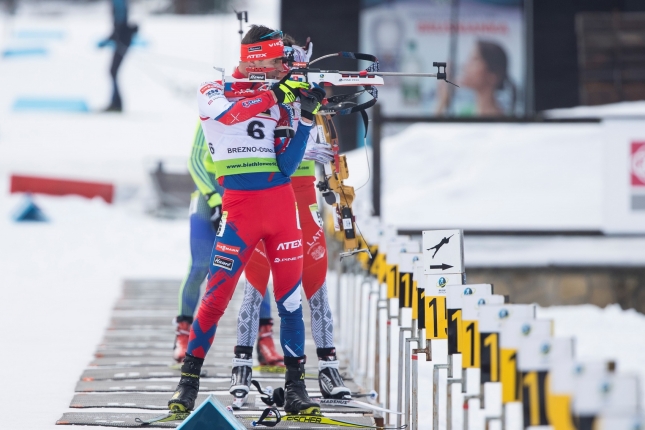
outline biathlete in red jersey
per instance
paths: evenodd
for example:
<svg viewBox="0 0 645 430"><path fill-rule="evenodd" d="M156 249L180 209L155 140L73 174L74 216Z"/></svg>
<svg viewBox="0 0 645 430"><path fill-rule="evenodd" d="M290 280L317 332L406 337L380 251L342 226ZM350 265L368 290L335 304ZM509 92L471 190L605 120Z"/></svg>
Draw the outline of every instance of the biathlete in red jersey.
<svg viewBox="0 0 645 430"><path fill-rule="evenodd" d="M302 234L297 213L298 209L290 178L302 160L311 128L313 116L320 107L325 94L323 90L305 83L284 79L262 94L232 99L225 97L222 82L205 82L198 90L199 113L204 134L215 165L219 183L225 188L221 220L212 251L207 288L191 327L187 351L181 371L181 380L168 404L172 411L192 410L198 393L201 368L213 341L219 320L225 311L242 272L259 242L263 240L273 275L275 297L281 322L280 338L285 356L285 411L289 413L319 413L319 405L309 399L304 382L305 334L300 294L303 261ZM282 68L283 52L282 33L262 26L252 26L242 40L241 61L233 77L247 77L247 67L274 68L267 77L277 77ZM299 96L301 105L301 117L297 131L293 132L289 111L280 105L295 102ZM284 139L275 139L276 131L284 132Z"/></svg>

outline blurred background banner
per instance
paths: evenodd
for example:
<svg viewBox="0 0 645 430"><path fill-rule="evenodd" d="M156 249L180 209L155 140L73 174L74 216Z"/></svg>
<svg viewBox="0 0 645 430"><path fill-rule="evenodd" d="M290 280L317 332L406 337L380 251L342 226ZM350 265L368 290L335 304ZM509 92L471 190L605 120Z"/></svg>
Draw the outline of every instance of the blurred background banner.
<svg viewBox="0 0 645 430"><path fill-rule="evenodd" d="M462 87L458 92L446 85L438 85L434 80L414 78L388 78L387 85L380 90L381 105L386 115L413 116L425 115L460 116L522 116L524 112L524 91L526 63L523 8L521 0L363 0L360 19L360 50L378 56L383 71L420 72L432 72L432 62L448 62L448 78Z"/></svg>

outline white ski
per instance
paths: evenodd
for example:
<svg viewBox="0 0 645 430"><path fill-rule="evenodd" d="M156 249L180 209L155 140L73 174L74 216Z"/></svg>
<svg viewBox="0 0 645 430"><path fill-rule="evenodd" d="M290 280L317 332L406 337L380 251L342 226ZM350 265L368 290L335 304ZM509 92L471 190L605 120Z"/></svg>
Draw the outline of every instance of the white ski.
<svg viewBox="0 0 645 430"><path fill-rule="evenodd" d="M343 399L334 399L316 398L312 398L312 401L316 402L322 405L338 406L342 406L354 408L369 409L377 411L395 414L402 414L402 412L387 409L368 403L355 400Z"/></svg>

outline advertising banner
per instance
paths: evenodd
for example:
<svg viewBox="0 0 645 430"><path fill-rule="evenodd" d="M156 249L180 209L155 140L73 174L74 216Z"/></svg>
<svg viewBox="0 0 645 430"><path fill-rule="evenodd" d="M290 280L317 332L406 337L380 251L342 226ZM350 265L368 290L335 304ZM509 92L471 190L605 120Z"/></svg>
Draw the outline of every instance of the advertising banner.
<svg viewBox="0 0 645 430"><path fill-rule="evenodd" d="M645 233L645 128L639 125L642 121L617 120L603 122L606 133L604 160L605 173L604 208L604 226L603 231L607 233L624 234Z"/></svg>
<svg viewBox="0 0 645 430"><path fill-rule="evenodd" d="M378 90L384 115L411 116L521 116L524 112L525 41L522 0L460 0L456 9L450 0L363 0L360 24L360 42L361 52L373 54L379 58L382 71L419 72L434 72L433 62L448 62L448 79L458 84L460 88L428 78L402 77L386 77L386 86ZM456 49L452 51L455 58L451 58L451 32L453 25L456 30Z"/></svg>

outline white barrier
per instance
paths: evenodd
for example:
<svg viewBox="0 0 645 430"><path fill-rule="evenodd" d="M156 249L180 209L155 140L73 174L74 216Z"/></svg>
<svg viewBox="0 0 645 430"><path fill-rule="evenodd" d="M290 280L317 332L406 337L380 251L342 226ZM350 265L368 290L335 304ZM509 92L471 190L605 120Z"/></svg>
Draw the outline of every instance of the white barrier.
<svg viewBox="0 0 645 430"><path fill-rule="evenodd" d="M460 230L425 231L421 243L406 236L397 236L391 228L373 228L363 232L374 257L371 261L366 254L359 254L354 263L345 264L345 272L339 278L338 304L342 322L343 345L353 345L347 349L351 369L364 385L379 392L379 402L386 408L404 412L400 414L384 414L382 425L419 429L419 414L427 418L432 407L432 430L512 430L535 429L570 430L633 430L644 424L639 399L639 382L636 376L615 374L613 362L582 363L575 360L574 339L553 337L553 321L536 318L536 305L509 304L507 297L496 295L491 284L464 284L463 235ZM419 366L432 366L432 398L419 398ZM398 333L397 368L393 369L393 337Z"/></svg>

